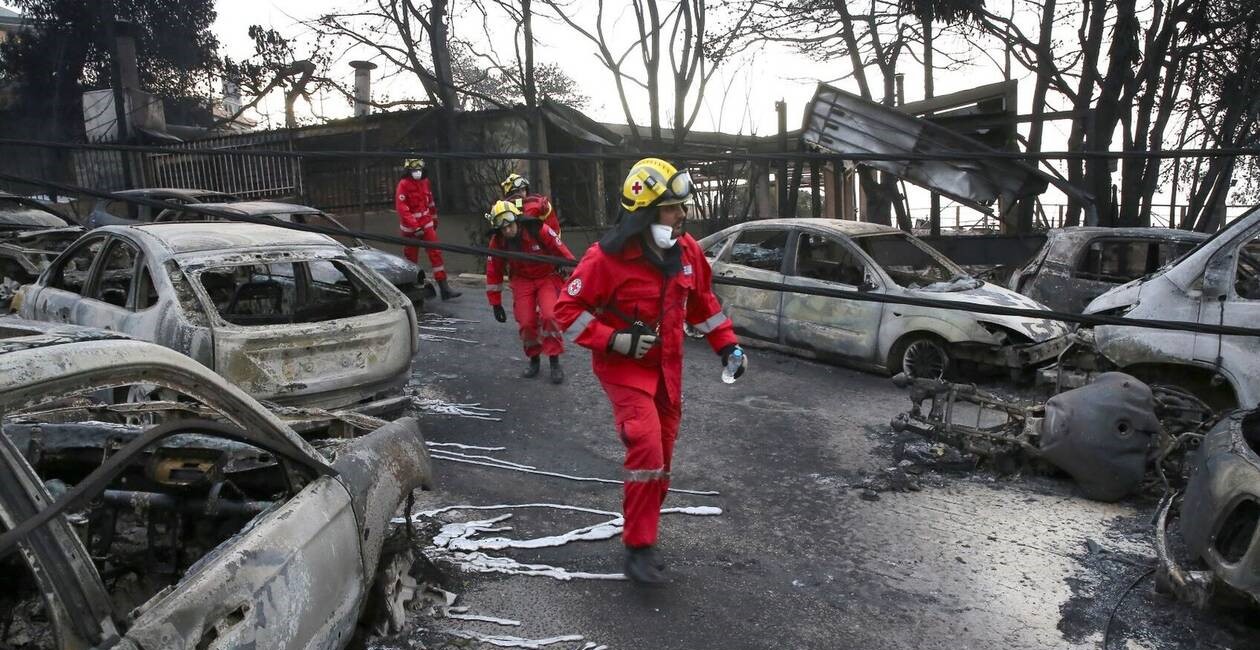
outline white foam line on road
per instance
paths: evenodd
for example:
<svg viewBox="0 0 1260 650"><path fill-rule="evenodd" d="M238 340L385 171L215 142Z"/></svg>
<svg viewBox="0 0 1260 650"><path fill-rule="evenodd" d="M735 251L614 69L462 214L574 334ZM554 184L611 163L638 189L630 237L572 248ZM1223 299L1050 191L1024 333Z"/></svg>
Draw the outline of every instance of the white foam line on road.
<svg viewBox="0 0 1260 650"><path fill-rule="evenodd" d="M485 635L474 632L455 630L443 630L442 632L449 635L490 644L499 647L538 649L560 643L585 641L584 637L580 635L566 635L541 639L531 639L502 635Z"/></svg>
<svg viewBox="0 0 1260 650"><path fill-rule="evenodd" d="M581 477L534 469L528 469L459 458L455 457L438 455L444 453L439 450L433 450L432 458L440 460L490 467L559 478L576 481L622 485L624 481L591 477ZM675 488L670 487L668 492L701 496L720 496L718 491L700 491Z"/></svg>
<svg viewBox="0 0 1260 650"><path fill-rule="evenodd" d="M622 573L595 573L572 571L559 567L541 564L525 564L511 558L490 556L480 552L454 552L452 557L464 571L469 572L550 577L557 580L568 581L575 579L606 580L627 580Z"/></svg>
<svg viewBox="0 0 1260 650"><path fill-rule="evenodd" d="M427 447L452 447L466 450L477 451L503 451L507 449L507 447L490 447L469 445L458 443L426 442Z"/></svg>
<svg viewBox="0 0 1260 650"><path fill-rule="evenodd" d="M417 339L422 341L435 342L450 341L471 344L477 344L478 341L460 338L441 335L422 333L417 333Z"/></svg>
<svg viewBox="0 0 1260 650"><path fill-rule="evenodd" d="M504 626L521 626L521 621L473 614L455 613L449 610L445 615L446 618L461 620L484 622L492 623Z"/></svg>
<svg viewBox="0 0 1260 650"><path fill-rule="evenodd" d="M465 510L495 510L537 508L548 508L575 511L612 516L620 516L614 512L564 504L540 503L527 503L522 504L474 505L453 505L427 511L422 511L416 514L432 517L447 512Z"/></svg>
<svg viewBox="0 0 1260 650"><path fill-rule="evenodd" d="M469 459L477 459L489 461L497 463L514 468L529 470L537 469L536 467L512 462L488 456L471 454L467 454L446 450L434 450L438 453L451 457L455 457Z"/></svg>
<svg viewBox="0 0 1260 650"><path fill-rule="evenodd" d="M572 531L559 535L519 540L500 537L472 540L466 537L450 539L446 547L452 550L460 551L501 550L509 548L524 549L532 549L556 547L575 541L600 541L613 538L621 534L623 528L622 519L618 517L609 521Z"/></svg>

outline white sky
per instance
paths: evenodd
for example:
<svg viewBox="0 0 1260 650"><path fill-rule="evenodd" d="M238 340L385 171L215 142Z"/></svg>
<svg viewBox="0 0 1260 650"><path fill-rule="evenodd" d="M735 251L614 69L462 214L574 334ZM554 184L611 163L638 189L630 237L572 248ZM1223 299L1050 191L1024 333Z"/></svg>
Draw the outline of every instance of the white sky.
<svg viewBox="0 0 1260 650"><path fill-rule="evenodd" d="M848 58L822 63L780 45L747 53L742 59L724 68L710 84L694 129L767 135L776 130L775 100L784 99L788 104L788 128L798 128L804 106L812 96L818 81L838 78L850 72ZM536 59L541 63L559 63L591 100L584 112L597 120L624 123L625 118L610 74L596 58L594 46L557 19L544 17L549 10L541 1L535 1ZM221 43L221 54L240 60L250 55L254 47L246 32L250 25L257 24L300 37L307 29L299 22L332 11L353 11L373 0L217 0L214 30ZM982 50L957 39L938 38L937 47L962 56L969 62L958 70L938 70L934 78L937 96L1001 80L1003 53L995 46ZM313 107L298 106L299 115L333 118L349 116L352 108L343 96L330 93L316 100ZM495 49L485 44L480 16L458 13L451 30L467 40L477 40L479 50ZM404 77L375 81L374 95L423 97L418 83ZM900 67L905 74L906 101L915 101L923 97L922 65L907 57ZM1065 150L1069 122L1048 122L1043 147L1047 150ZM1033 76L1016 63L1011 71L1020 84L1020 113L1030 111ZM282 126L283 109L278 97L261 105L260 126ZM330 73L341 74L348 87L354 75L347 61L372 55L360 50L341 57ZM573 19L587 26L593 21L594 1L573 0ZM1041 198L1049 213L1066 200L1053 189ZM989 0L993 11L1022 4L1027 0ZM913 192L910 199L916 212L926 207L925 194ZM636 117L640 124L645 123L646 96L638 98ZM857 84L850 79L837 82L839 87L856 92ZM634 30L629 13L615 18L626 28ZM504 26L505 42L510 49L511 27ZM451 0L457 11L469 3L462 0ZM1026 33L1035 33L1036 24L1023 25ZM500 52L504 61L511 61L511 52ZM879 75L872 69L868 72L874 84ZM607 0L608 7L621 6L617 0ZM946 58L938 54L938 67ZM944 222L953 220L948 212Z"/></svg>

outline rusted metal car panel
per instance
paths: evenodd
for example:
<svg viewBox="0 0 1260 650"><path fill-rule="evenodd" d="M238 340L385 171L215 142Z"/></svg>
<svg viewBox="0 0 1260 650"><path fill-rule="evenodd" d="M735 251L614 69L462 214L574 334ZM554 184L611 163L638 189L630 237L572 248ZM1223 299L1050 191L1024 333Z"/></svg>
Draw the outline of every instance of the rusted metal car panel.
<svg viewBox="0 0 1260 650"><path fill-rule="evenodd" d="M83 229L72 224L59 214L33 200L0 192L0 307L7 307L16 290L20 285L33 281L48 265L51 261L82 234Z"/></svg>
<svg viewBox="0 0 1260 650"><path fill-rule="evenodd" d="M171 202L176 204L225 203L240 201L240 197L227 193L201 189L181 188L139 188L141 189L122 190L112 193L120 199L110 200L102 199L97 201L85 222L86 228L91 229L109 225L137 225L152 222L154 215L162 209L126 202L125 198L135 198Z"/></svg>
<svg viewBox="0 0 1260 650"><path fill-rule="evenodd" d="M1170 546L1166 530L1168 516L1176 503L1168 498L1161 508L1157 528L1157 548L1161 582L1180 597L1198 606L1204 606L1219 594L1240 595L1253 606L1260 606L1260 500L1260 411L1232 414L1220 422L1206 436L1199 451L1195 467L1180 503L1179 531L1189 553L1206 564L1207 570L1189 570L1183 567Z"/></svg>
<svg viewBox="0 0 1260 650"><path fill-rule="evenodd" d="M1055 310L1080 313L1091 300L1119 285L1151 274L1179 257L1207 238L1206 234L1171 228L1123 228L1074 227L1050 230L1044 245L1031 261L1011 277L1009 288L1040 302Z"/></svg>
<svg viewBox="0 0 1260 650"><path fill-rule="evenodd" d="M938 377L957 360L1021 371L1055 358L1066 345L1068 329L1062 323L1043 319L990 315L808 295L719 284L715 288L736 327L762 344L809 356L833 358L857 365ZM873 224L821 219L772 219L739 224L701 240L717 276L783 283L790 285L930 298L967 304L979 304L1038 309L1043 306L1012 291L968 277L962 269L911 236L892 228Z"/></svg>
<svg viewBox="0 0 1260 650"><path fill-rule="evenodd" d="M278 222L322 227L347 233L334 237L350 251L350 255L363 266L379 274L405 294L417 305L421 305L427 294L423 273L417 265L402 257L374 248L354 235L334 216L312 207L271 201L242 201L229 203L206 203L199 206L225 213L274 220ZM158 214L151 220L160 223L176 221L191 222L219 220L197 212L169 209Z"/></svg>
<svg viewBox="0 0 1260 650"><path fill-rule="evenodd" d="M331 464L258 402L205 368L168 349L140 341L117 339L112 333L6 319L0 325L0 507L0 570L13 588L28 584L8 574L20 566L44 582L21 597L43 600L52 616L42 622L63 647L138 648L278 647L291 648L341 648L351 641L364 610L366 595L380 564L391 517L413 490L432 484L428 455L415 420L401 419L345 444ZM59 497L48 492L51 483L35 469L46 464L33 443L42 426L77 426L76 436L104 424L82 419L92 397L115 386L149 382L176 392L199 409L195 419L184 416L143 426L138 436L118 448ZM243 526L199 555L187 557L171 586L147 595L133 608L112 608L113 593L88 557L102 563L117 562L118 542L102 542L127 533L104 534L97 524L122 514L181 522L180 513L197 521L167 541L195 549L196 537L240 520ZM185 457L180 468L194 467L191 450L232 450L247 446L265 451L272 482L261 487L269 501L240 501L221 473L206 471L201 481L153 479L154 457ZM149 532L125 543L126 548L165 543L163 535L154 536L151 518ZM85 519L96 533L79 537L66 515ZM11 555L21 542L22 555Z"/></svg>
<svg viewBox="0 0 1260 650"><path fill-rule="evenodd" d="M37 282L21 290L19 312L25 318L106 328L172 348L213 369L257 397L286 404L334 408L385 398L406 380L417 344L415 311L410 301L380 276L363 268L329 237L252 224L201 224L100 227L61 256Z"/></svg>
<svg viewBox="0 0 1260 650"><path fill-rule="evenodd" d="M1149 276L1115 288L1092 301L1083 313L1246 327L1255 327L1260 321L1260 207L1246 213L1225 229L1205 240L1175 263ZM1094 345L1098 353L1119 369L1144 379L1182 386L1218 407L1236 406L1250 409L1260 403L1260 341L1254 337L1154 330L1122 326L1101 326L1094 328Z"/></svg>

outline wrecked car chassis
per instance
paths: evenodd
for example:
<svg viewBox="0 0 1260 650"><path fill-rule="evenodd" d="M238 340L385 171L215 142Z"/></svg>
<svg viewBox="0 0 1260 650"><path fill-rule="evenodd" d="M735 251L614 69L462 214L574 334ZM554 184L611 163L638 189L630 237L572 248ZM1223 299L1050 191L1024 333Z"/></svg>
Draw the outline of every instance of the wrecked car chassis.
<svg viewBox="0 0 1260 650"><path fill-rule="evenodd" d="M1002 396L971 385L897 375L893 383L908 390L912 409L895 417L891 425L896 432L908 431L1010 467L1021 458L1044 461L1072 475L1089 498L1113 502L1138 488L1149 465L1163 486L1169 486L1185 474L1185 451L1197 448L1207 427L1215 421L1216 412L1192 395L1171 386L1149 386L1127 374L1111 372L1100 375L1094 384L1058 394L1043 404Z"/></svg>
<svg viewBox="0 0 1260 650"><path fill-rule="evenodd" d="M9 330L0 350L0 573L30 576L11 587L30 586L57 646L139 649L237 647L341 648L354 638L379 569L394 564L386 551L391 519L414 490L432 483L428 455L416 421L403 418L343 444L331 462L263 406L212 372L161 346L62 327L58 334L18 336ZM106 424L94 420L98 412L76 411L74 401L131 383L153 384L199 402L199 408L144 412L162 421ZM76 451L76 441L110 428L116 438L102 450ZM137 606L120 606L112 590L120 575L141 575L142 586L127 588L126 601ZM152 584L132 567L136 557L170 579ZM70 475L67 485L49 476L60 471ZM0 594L7 608L17 594Z"/></svg>
<svg viewBox="0 0 1260 650"><path fill-rule="evenodd" d="M1217 424L1205 437L1184 493L1179 497L1169 496L1161 503L1156 526L1156 548L1159 561L1157 575L1158 584L1192 605L1203 607L1219 596L1238 597L1254 606L1260 605L1260 492L1260 411L1232 414ZM1208 567L1201 570L1185 569L1177 559L1168 536L1168 521L1174 509L1179 513L1178 528L1188 553Z"/></svg>

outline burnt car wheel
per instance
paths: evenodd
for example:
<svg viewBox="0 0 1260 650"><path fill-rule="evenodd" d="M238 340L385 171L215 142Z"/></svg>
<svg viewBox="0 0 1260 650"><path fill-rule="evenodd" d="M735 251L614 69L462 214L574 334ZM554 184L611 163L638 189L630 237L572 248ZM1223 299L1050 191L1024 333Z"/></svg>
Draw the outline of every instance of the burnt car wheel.
<svg viewBox="0 0 1260 650"><path fill-rule="evenodd" d="M911 377L925 379L942 379L947 375L951 364L951 359L944 342L939 338L928 335L916 335L907 338L897 346L891 358L890 369L904 373Z"/></svg>

